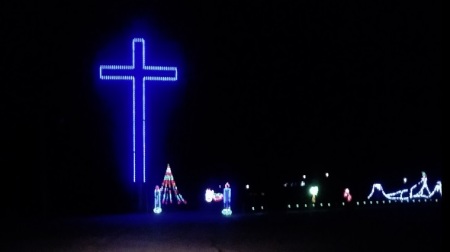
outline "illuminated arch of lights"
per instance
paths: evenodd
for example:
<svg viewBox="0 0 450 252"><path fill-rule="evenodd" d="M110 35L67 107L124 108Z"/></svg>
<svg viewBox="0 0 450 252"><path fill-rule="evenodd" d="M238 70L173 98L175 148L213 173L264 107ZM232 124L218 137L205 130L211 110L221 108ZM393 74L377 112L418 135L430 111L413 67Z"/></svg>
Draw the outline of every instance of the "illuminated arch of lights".
<svg viewBox="0 0 450 252"><path fill-rule="evenodd" d="M441 181L437 181L437 182L433 190L431 192L427 183L427 177L425 173L426 172L422 172L422 177L420 181L409 189L405 189L399 190L395 192L389 193L385 193L381 184L377 183L373 184L371 192L368 197L369 200L372 197L376 190L381 192L381 193L386 199L393 200L401 200L401 201L405 200L407 201L411 199L420 198L430 199L436 195L442 196L442 185ZM419 187L420 185L420 190L415 190Z"/></svg>

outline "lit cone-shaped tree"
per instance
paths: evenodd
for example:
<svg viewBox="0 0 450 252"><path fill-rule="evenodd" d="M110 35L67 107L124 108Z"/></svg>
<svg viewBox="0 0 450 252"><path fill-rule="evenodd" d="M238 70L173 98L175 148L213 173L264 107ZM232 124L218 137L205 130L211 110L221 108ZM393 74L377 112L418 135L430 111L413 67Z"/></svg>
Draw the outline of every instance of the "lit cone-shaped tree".
<svg viewBox="0 0 450 252"><path fill-rule="evenodd" d="M172 173L171 169L169 164L168 163L166 170L162 184L161 188L162 194L162 198L161 203L164 204L171 204L173 203L173 199L172 194L174 194L178 204L182 203L187 204L187 201L183 198L181 194L178 193L178 190L174 179Z"/></svg>

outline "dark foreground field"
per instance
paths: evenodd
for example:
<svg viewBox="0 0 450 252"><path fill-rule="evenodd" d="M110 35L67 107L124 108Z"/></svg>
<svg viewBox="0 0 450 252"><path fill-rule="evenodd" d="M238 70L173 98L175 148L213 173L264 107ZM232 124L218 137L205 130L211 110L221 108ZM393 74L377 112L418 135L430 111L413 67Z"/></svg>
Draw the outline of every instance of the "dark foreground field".
<svg viewBox="0 0 450 252"><path fill-rule="evenodd" d="M30 221L10 220L12 224L4 234L0 251L209 251L379 251L442 251L443 242L442 237L443 228L442 208L440 204L424 204L412 206L388 206L357 208L313 209L279 213L236 214L229 217L223 217L220 213L192 212L163 213L159 215L149 214L130 214L92 217L55 219L44 221Z"/></svg>

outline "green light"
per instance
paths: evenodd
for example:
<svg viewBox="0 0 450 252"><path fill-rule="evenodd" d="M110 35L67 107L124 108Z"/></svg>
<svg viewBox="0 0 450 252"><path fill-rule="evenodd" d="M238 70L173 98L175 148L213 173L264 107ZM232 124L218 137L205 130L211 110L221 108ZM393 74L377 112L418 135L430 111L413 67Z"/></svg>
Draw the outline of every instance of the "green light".
<svg viewBox="0 0 450 252"><path fill-rule="evenodd" d="M311 187L310 187L309 191L311 195L316 196L318 193L318 189L319 191L318 186L313 186Z"/></svg>

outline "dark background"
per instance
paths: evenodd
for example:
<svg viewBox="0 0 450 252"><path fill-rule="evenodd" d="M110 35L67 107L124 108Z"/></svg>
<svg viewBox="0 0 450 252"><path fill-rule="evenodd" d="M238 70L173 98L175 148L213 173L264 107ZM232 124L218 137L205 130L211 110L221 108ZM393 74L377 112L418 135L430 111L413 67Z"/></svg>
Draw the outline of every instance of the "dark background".
<svg viewBox="0 0 450 252"><path fill-rule="evenodd" d="M299 181L302 174L319 177L325 172L330 172L336 184L351 184L364 196L370 192L371 184L379 180L390 181L396 190L404 175L412 181L419 181L422 171L427 171L431 185L441 177L441 10L439 1L377 2L294 1L270 3L242 3L211 1L127 1L51 3L24 3L18 2L1 4L1 46L2 146L1 158L2 176L2 200L9 214L29 213L39 215L74 213L99 213L135 210L137 195L124 174L116 138L121 119L117 117L98 88L97 70L99 63L99 52L114 40L121 45L118 49L128 52L129 40L121 38L137 20L157 32L160 37L151 39L175 43L184 63L180 65L180 88L162 123L164 130L156 145L160 147L154 162L156 180L146 186L150 189L163 179L166 164L170 162L181 193L195 205L208 185L229 180L240 186L250 181L261 187L276 187L286 181Z"/></svg>

